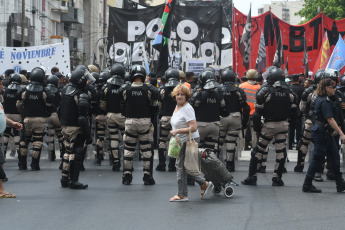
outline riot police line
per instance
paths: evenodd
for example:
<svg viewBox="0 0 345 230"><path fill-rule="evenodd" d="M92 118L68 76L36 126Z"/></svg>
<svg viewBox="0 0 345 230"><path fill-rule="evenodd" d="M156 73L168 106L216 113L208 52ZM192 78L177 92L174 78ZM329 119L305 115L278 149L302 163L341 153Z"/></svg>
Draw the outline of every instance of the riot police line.
<svg viewBox="0 0 345 230"><path fill-rule="evenodd" d="M22 77L14 73L9 76L9 84L3 91L4 109L8 117L24 124L24 130L20 133L7 128L4 135L5 154L8 147L9 136L13 135L18 151L18 170L27 170L27 155L29 143L32 142L31 170L40 170L40 158L47 120L48 122L49 148L51 160L55 160L54 135L57 135L62 161L60 167L62 171L61 186L76 189L86 189L88 185L79 182L79 172L84 169L83 163L88 145L94 142L96 146L96 164L100 166L104 156L104 140L109 139L109 149L113 171L123 171L122 184L127 185L131 184L133 177L133 158L138 142L143 163L143 181L146 186L155 184L153 177L153 127L154 117L160 116L158 150L159 163L156 168L157 171L166 171L167 145L171 128L170 122L176 103L170 95L176 85L180 83L181 72L174 69L168 69L162 79L162 85L158 88L150 84L145 84L146 72L142 66L136 65L131 68L130 72L126 72L123 65L118 63L111 66L110 72L104 71L100 73L97 67L80 65L70 74L69 83L59 89L59 80L54 74L47 77L43 67L35 67L30 74L30 82L24 86L20 86ZM275 168L272 179L272 186L284 186L282 176L284 171L287 154L286 140L290 122L295 120L300 112L304 118L302 137L297 145L298 161L294 171L303 172L304 162L308 145L311 140L311 131L314 121L313 115L316 98L314 92L320 79L330 78L338 83L339 73L333 70L319 70L314 76L314 84L305 90L299 102L297 96L286 82L284 72L278 67L268 67L263 75L267 82L256 88L253 113L247 102L248 94L245 88L241 88L241 82L232 68L225 68L220 73L221 82L217 82L217 72L213 69L207 66L198 78L198 85L192 89L192 98L188 101L194 107L200 138L199 147L211 149L219 155L224 144L226 149L225 162L228 171L235 172L235 156L238 138L244 138L244 130L248 130L257 142L251 146L251 157L249 165L249 175L241 182L245 185L256 185L258 172L265 166L270 142L274 140L276 155ZM338 106L339 115L336 120L345 131L343 112L341 103L345 100L344 90L339 89L333 99ZM334 178L328 166L327 179L336 179L338 191L345 191L344 179ZM255 69L247 72L248 79L254 81L259 77ZM175 171L174 159L169 159L168 171ZM94 139L91 130L91 121L93 117L96 124ZM125 150L120 152L120 144L123 140Z"/></svg>

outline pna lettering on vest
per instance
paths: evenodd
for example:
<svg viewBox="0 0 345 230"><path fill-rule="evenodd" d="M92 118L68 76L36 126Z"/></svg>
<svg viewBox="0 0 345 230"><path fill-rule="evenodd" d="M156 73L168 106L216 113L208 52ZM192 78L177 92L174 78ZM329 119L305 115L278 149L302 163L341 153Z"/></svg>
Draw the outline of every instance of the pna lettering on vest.
<svg viewBox="0 0 345 230"><path fill-rule="evenodd" d="M207 102L208 104L212 104L216 103L216 99L214 98L207 98Z"/></svg>
<svg viewBox="0 0 345 230"><path fill-rule="evenodd" d="M142 92L140 91L132 91L132 96L142 96Z"/></svg>
<svg viewBox="0 0 345 230"><path fill-rule="evenodd" d="M281 97L285 97L286 95L286 93L284 92L275 92L275 96Z"/></svg>
<svg viewBox="0 0 345 230"><path fill-rule="evenodd" d="M29 95L29 99L34 100L38 100L38 96L36 95Z"/></svg>

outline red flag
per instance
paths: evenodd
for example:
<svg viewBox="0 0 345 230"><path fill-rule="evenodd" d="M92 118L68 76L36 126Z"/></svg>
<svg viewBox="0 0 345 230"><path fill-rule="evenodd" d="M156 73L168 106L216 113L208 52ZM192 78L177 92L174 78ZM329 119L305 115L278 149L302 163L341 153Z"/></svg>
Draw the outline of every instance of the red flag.
<svg viewBox="0 0 345 230"><path fill-rule="evenodd" d="M319 52L316 62L313 69L313 73L314 73L319 69L325 69L329 60L330 56L331 56L330 45L328 38L327 33L325 33L323 39L320 51Z"/></svg>

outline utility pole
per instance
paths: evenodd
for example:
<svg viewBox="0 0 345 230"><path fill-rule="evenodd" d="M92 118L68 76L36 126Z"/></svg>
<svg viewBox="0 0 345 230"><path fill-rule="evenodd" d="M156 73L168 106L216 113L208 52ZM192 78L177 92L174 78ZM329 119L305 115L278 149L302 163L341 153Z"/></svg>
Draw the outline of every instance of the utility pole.
<svg viewBox="0 0 345 230"><path fill-rule="evenodd" d="M22 13L21 28L21 47L24 47L24 37L25 39L24 34L25 18L25 0L22 0Z"/></svg>

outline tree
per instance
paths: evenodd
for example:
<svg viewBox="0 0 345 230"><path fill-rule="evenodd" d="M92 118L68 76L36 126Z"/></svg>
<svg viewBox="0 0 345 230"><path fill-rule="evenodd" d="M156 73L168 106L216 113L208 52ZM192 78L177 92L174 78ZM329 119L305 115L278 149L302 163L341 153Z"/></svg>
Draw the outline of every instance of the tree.
<svg viewBox="0 0 345 230"><path fill-rule="evenodd" d="M301 23L307 22L308 21L315 17L319 12L318 13L318 8L320 8L320 13L323 9L323 13L329 17L333 19L337 19L337 20L345 18L345 12L344 8L345 4L345 0L305 0L304 7L303 9L296 13L299 15L305 18Z"/></svg>

